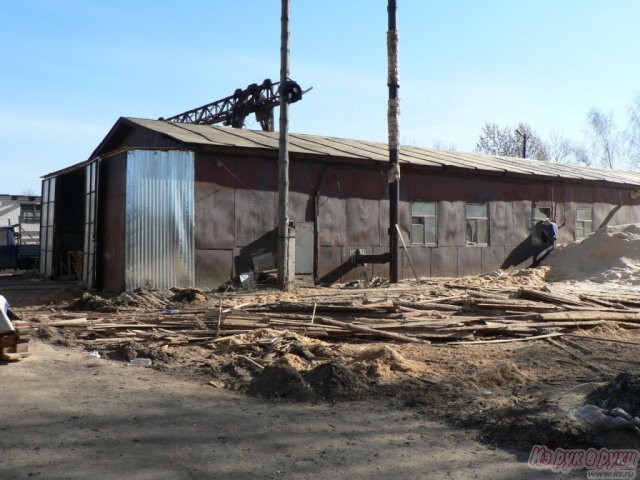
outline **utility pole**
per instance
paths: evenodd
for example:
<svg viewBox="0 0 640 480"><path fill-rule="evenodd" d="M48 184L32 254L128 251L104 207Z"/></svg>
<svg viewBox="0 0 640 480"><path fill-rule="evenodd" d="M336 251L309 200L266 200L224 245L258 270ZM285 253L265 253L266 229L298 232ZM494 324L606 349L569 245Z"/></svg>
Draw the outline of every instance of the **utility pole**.
<svg viewBox="0 0 640 480"><path fill-rule="evenodd" d="M399 82L398 38L397 23L397 0L388 0L388 26L387 37L388 59L388 86L389 90L388 111L388 130L389 164L388 176L389 192L389 215L390 225L389 230L390 252L390 266L389 279L391 283L399 282L400 260L399 249L398 222L400 169L399 162L399 132L400 100L398 96Z"/></svg>
<svg viewBox="0 0 640 480"><path fill-rule="evenodd" d="M522 158L527 158L526 156L526 152L527 136L526 132L521 131L519 127L518 129L515 130L517 134L521 136L522 138L522 147L521 151L522 155Z"/></svg>
<svg viewBox="0 0 640 480"><path fill-rule="evenodd" d="M280 87L279 146L279 181L278 204L278 286L284 291L288 291L292 284L295 272L295 230L289 226L288 202L289 198L289 152L288 129L288 115L289 105L285 90L289 77L289 63L290 49L289 45L290 35L289 27L290 7L290 0L282 0L281 9L281 56Z"/></svg>

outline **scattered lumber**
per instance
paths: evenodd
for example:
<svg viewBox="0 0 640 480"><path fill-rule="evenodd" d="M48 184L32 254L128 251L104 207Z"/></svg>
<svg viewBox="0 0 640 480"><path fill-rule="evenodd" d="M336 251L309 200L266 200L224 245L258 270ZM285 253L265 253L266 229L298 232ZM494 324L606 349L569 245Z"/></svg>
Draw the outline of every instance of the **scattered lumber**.
<svg viewBox="0 0 640 480"><path fill-rule="evenodd" d="M368 334L385 338L402 342L415 343L430 343L425 340L419 338L372 328L366 326L343 322L323 317L315 317L317 322L338 327L356 332Z"/></svg>
<svg viewBox="0 0 640 480"><path fill-rule="evenodd" d="M562 305L585 306L585 304L579 300L571 298L567 296L549 293L538 290L522 287L519 291L521 298L525 298L543 301L547 303Z"/></svg>
<svg viewBox="0 0 640 480"><path fill-rule="evenodd" d="M619 311L615 312L607 311L566 311L562 312L541 313L539 317L541 321L564 321L573 322L578 321L601 320L615 321L634 322L640 321L640 313L634 312L625 312Z"/></svg>
<svg viewBox="0 0 640 480"><path fill-rule="evenodd" d="M228 297L222 296L212 309L64 313L34 314L30 326L60 329L89 344L106 348L133 341L146 342L157 347L168 346L217 344L231 337L265 328L292 332L314 338L341 341L385 341L422 344L473 345L541 340L609 324L626 329L640 329L640 302L633 295L625 293L617 297L612 294L588 293L590 295L554 292L533 288L468 286L452 284L446 289L441 284L433 289L426 280L421 287L394 287L345 292L333 289L306 295L304 301L279 301L261 304L245 302L237 306L227 302ZM566 341L560 346L585 354L586 349ZM244 294L234 294L236 303Z"/></svg>

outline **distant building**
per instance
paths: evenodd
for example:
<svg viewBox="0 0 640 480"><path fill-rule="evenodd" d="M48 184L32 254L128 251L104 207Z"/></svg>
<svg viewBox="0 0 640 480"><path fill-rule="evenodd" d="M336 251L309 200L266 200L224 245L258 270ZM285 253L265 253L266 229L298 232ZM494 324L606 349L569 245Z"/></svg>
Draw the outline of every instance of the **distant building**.
<svg viewBox="0 0 640 480"><path fill-rule="evenodd" d="M24 244L38 244L40 240L41 196L39 196L0 194L0 226L14 226L16 231L20 236L20 242Z"/></svg>
<svg viewBox="0 0 640 480"><path fill-rule="evenodd" d="M69 257L81 258L84 283L108 291L179 286L213 286L247 271L273 268L277 242L278 133L128 118L120 118L88 160L44 176L40 272L54 277L68 274ZM406 248L402 250L401 276L412 277L409 257L419 276L461 276L530 266L551 248L538 226L548 220L558 225L558 244L583 238L601 226L640 222L640 174L539 161L402 146L400 153L401 164L399 226ZM296 231L296 275L319 284L388 275L388 263L357 264L358 254L383 256L388 250L388 153L387 144L331 137L290 134L290 216Z"/></svg>

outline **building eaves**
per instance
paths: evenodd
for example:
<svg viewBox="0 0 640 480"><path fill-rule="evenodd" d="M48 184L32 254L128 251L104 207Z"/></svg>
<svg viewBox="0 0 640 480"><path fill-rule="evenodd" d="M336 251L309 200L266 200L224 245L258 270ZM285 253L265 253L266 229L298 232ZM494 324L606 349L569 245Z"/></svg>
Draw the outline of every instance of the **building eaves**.
<svg viewBox="0 0 640 480"><path fill-rule="evenodd" d="M603 182L629 186L640 186L640 174L575 165L561 164L536 160L461 152L442 151L429 148L403 146L400 150L400 162L407 165L491 174L538 177L548 179L567 179L576 181ZM230 149L247 149L277 152L279 144L279 132L267 132L202 125L175 123L157 120L124 117L119 119L92 155L91 160L99 154L107 154L111 145L117 144L117 134L122 126L126 128L138 126L163 135L185 146ZM350 159L363 161L388 162L388 146L384 143L314 135L291 133L289 137L291 153L307 157L316 155L319 159ZM45 178L83 166L85 161L62 170L48 174Z"/></svg>

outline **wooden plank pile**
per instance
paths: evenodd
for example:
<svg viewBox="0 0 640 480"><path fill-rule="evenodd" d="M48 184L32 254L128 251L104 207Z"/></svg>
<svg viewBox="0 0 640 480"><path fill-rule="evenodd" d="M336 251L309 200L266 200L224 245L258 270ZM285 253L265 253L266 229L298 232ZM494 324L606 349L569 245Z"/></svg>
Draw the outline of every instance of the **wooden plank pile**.
<svg viewBox="0 0 640 480"><path fill-rule="evenodd" d="M29 329L29 323L24 321L12 321L15 331L15 332L0 334L0 358L4 361L18 361L28 356L29 354L29 342L30 338Z"/></svg>
<svg viewBox="0 0 640 480"><path fill-rule="evenodd" d="M40 320L44 325L73 331L77 339L98 348L133 341L159 346L217 343L228 337L264 328L292 331L310 337L330 340L403 342L408 343L471 344L530 340L557 336L563 333L610 324L626 329L640 329L640 302L632 294L615 296L610 294L564 295L528 288L461 287L456 285L444 291L428 291L381 289L353 293L332 289L328 292L306 295L304 301L291 301L262 304L225 305L223 301L238 301L241 296L221 297L219 307L211 310L193 310L113 313L57 314Z"/></svg>

